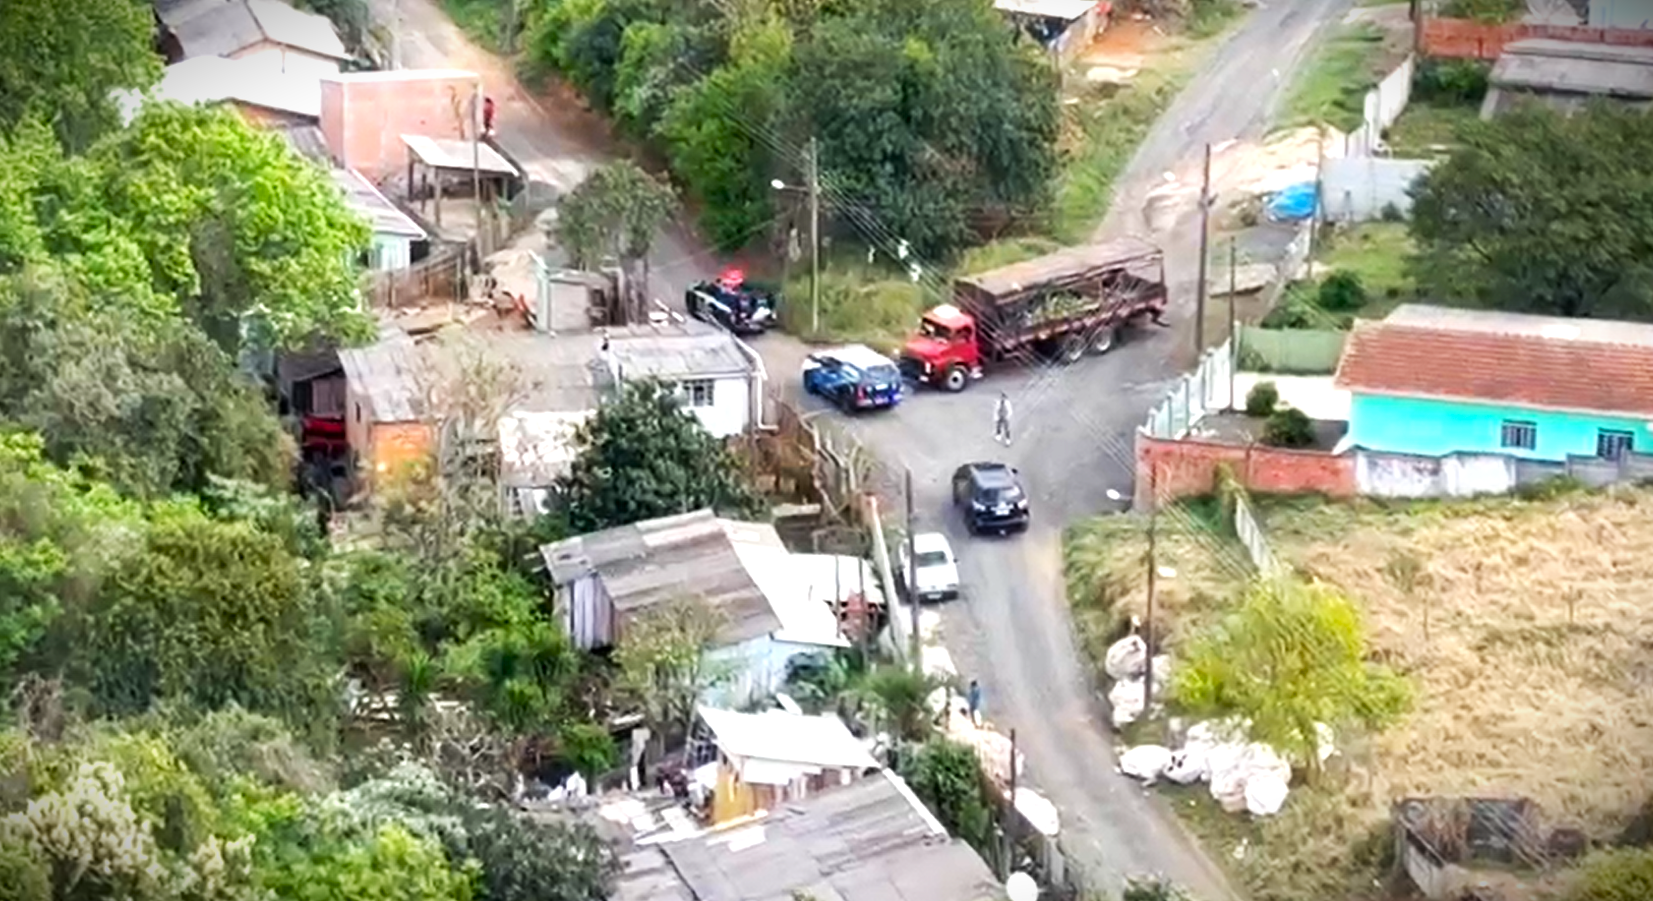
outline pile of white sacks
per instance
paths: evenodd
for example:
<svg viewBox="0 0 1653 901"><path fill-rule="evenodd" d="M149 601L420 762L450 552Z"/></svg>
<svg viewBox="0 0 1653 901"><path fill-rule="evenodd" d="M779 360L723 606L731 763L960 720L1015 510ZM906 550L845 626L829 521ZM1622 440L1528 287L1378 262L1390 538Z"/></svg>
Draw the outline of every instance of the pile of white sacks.
<svg viewBox="0 0 1653 901"><path fill-rule="evenodd" d="M1255 816L1273 815L1281 809L1288 795L1292 769L1290 762L1270 746L1245 739L1248 723L1202 722L1190 726L1179 751L1155 744L1128 748L1120 757L1120 772L1149 783L1163 778L1184 786L1206 781L1214 798L1230 813L1246 811ZM1115 682L1109 694L1116 729L1140 718L1144 709L1143 674L1147 658L1146 643L1134 634L1112 645L1104 659L1104 669ZM1324 763L1335 751L1330 728L1317 723L1320 762ZM1165 656L1155 656L1153 663L1156 687L1168 681L1170 662Z"/></svg>

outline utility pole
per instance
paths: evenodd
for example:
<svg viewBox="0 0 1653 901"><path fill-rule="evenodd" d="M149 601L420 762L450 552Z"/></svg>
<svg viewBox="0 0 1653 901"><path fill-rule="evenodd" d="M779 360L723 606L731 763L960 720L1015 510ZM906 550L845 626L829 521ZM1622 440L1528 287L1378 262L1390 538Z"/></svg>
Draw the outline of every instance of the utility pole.
<svg viewBox="0 0 1653 901"><path fill-rule="evenodd" d="M1229 327L1229 408L1233 410L1241 407L1235 396L1235 374L1239 357L1239 346L1237 330L1237 243L1236 238L1230 237L1229 250L1230 285L1228 299Z"/></svg>
<svg viewBox="0 0 1653 901"><path fill-rule="evenodd" d="M916 579L916 558L915 545L916 523L914 511L912 476L910 468L905 468L904 473L906 518L907 565L906 580L908 600L910 607L912 633L910 641L914 672L922 674L922 643L920 635L920 620L919 597Z"/></svg>
<svg viewBox="0 0 1653 901"><path fill-rule="evenodd" d="M1195 349L1197 357L1204 349L1204 326L1208 292L1208 262L1209 216L1213 201L1210 188L1212 147L1209 143L1205 145L1202 186L1199 202L1200 210L1200 234L1198 272L1197 307L1195 321Z"/></svg>
<svg viewBox="0 0 1653 901"><path fill-rule="evenodd" d="M810 214L811 256L811 272L810 287L812 311L811 328L812 335L818 334L820 327L819 317L820 307L820 233L819 204L819 156L817 139L812 135L809 140L808 165L808 190Z"/></svg>
<svg viewBox="0 0 1653 901"><path fill-rule="evenodd" d="M1145 648L1144 695L1144 705L1143 718L1147 717L1151 708L1153 677L1154 631L1154 612L1157 571L1157 514L1160 500L1157 491L1157 478L1158 464L1153 464L1150 469L1150 516L1148 530L1148 562L1146 612L1144 627Z"/></svg>
<svg viewBox="0 0 1653 901"><path fill-rule="evenodd" d="M480 151L483 96L483 87L480 77L476 84L472 100L473 195L476 203L479 232L483 221L483 203L480 178Z"/></svg>

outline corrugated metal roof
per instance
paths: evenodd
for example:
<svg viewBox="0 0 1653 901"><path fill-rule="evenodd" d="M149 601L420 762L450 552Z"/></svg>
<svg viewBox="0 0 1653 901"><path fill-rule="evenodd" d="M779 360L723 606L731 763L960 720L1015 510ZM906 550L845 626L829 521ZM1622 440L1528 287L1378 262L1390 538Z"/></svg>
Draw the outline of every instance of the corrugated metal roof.
<svg viewBox="0 0 1653 901"><path fill-rule="evenodd" d="M371 182L354 170L332 169L330 174L344 192L349 206L367 220L375 233L402 236L419 239L428 237L424 230L380 192Z"/></svg>
<svg viewBox="0 0 1653 901"><path fill-rule="evenodd" d="M700 717L711 731L719 749L729 756L821 767L852 769L873 769L879 764L842 721L835 715L806 716L777 710L753 714L703 707L699 711Z"/></svg>
<svg viewBox="0 0 1653 901"><path fill-rule="evenodd" d="M1056 280L1083 276L1092 271L1109 266L1124 266L1159 258L1163 255L1158 247L1142 239L1127 237L1110 241L1063 249L1040 257L985 272L958 278L959 283L973 286L991 295L1004 295Z"/></svg>
<svg viewBox="0 0 1653 901"><path fill-rule="evenodd" d="M244 0L267 38L274 42L321 56L342 60L351 58L331 21L322 15L297 9L279 0Z"/></svg>
<svg viewBox="0 0 1653 901"><path fill-rule="evenodd" d="M249 61L207 55L193 57L167 67L155 91L156 98L191 105L208 104L233 101L319 119L321 107L319 80L307 76L270 72L268 68Z"/></svg>
<svg viewBox="0 0 1653 901"><path fill-rule="evenodd" d="M315 163L332 169L335 163L325 137L319 125L290 125L274 129L296 152Z"/></svg>
<svg viewBox="0 0 1653 901"><path fill-rule="evenodd" d="M521 175L518 170L492 147L484 143L458 139L436 138L417 135L402 135L401 139L420 163L434 168L471 171L474 167L485 173L513 176Z"/></svg>
<svg viewBox="0 0 1653 901"><path fill-rule="evenodd" d="M680 515L654 519L567 539L540 548L554 583L561 587L589 574L597 574L622 621L662 603L699 601L706 604L724 620L719 635L720 644L734 644L778 631L782 626L768 599L742 563L729 528L709 508ZM737 523L750 529L756 540L781 545L772 525Z"/></svg>
<svg viewBox="0 0 1653 901"><path fill-rule="evenodd" d="M339 358L350 386L368 399L373 421L379 423L418 421L423 414L424 406L419 385L419 377L424 365L418 347L410 336L398 329L386 329L378 342L367 347L340 350Z"/></svg>
<svg viewBox="0 0 1653 901"><path fill-rule="evenodd" d="M598 341L591 334L549 335L537 332L524 331L488 334L487 348L497 359L512 365L520 381L520 394L514 405L519 410L529 412L581 412L595 410L599 401L596 379Z"/></svg>
<svg viewBox="0 0 1653 901"><path fill-rule="evenodd" d="M624 379L653 377L664 379L707 378L719 376L743 376L753 371L753 363L739 348L736 338L725 331L697 321L652 325L633 325L609 330L610 352Z"/></svg>
<svg viewBox="0 0 1653 901"><path fill-rule="evenodd" d="M835 787L772 813L758 823L704 837L662 844L655 849L670 862L686 892L676 892L659 868L640 860L629 864L618 890L619 899L693 899L697 901L787 901L800 891L831 901L988 901L1004 895L982 859L961 841L947 839L896 776L887 772L841 787ZM628 883L633 879L649 882L654 894L639 894Z"/></svg>
<svg viewBox="0 0 1653 901"><path fill-rule="evenodd" d="M226 56L259 43L265 39L263 31L245 0L235 0L223 4L201 9L170 26L186 58L205 56Z"/></svg>
<svg viewBox="0 0 1653 901"><path fill-rule="evenodd" d="M1359 392L1450 399L1536 408L1644 416L1653 415L1653 324L1574 319L1406 305L1381 322L1357 322L1346 344L1335 380L1338 388Z"/></svg>

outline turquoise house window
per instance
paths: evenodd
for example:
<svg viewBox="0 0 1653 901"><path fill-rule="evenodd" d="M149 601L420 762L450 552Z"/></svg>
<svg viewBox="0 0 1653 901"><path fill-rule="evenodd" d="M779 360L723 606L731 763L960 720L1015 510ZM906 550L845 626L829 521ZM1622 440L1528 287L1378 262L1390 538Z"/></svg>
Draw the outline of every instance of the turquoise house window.
<svg viewBox="0 0 1653 901"><path fill-rule="evenodd" d="M1537 446L1538 425L1535 421L1517 420L1503 420L1501 430L1501 447L1508 449L1534 450Z"/></svg>
<svg viewBox="0 0 1653 901"><path fill-rule="evenodd" d="M1634 451L1634 434L1629 431L1606 429L1600 429L1597 433L1597 456L1605 459L1618 460L1628 453Z"/></svg>

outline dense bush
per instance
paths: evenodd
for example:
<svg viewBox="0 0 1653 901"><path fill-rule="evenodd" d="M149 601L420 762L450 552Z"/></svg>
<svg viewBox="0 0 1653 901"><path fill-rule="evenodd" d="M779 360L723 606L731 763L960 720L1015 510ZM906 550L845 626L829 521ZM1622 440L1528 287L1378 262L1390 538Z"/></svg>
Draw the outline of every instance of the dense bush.
<svg viewBox="0 0 1653 901"><path fill-rule="evenodd" d="M1412 101L1449 105L1479 105L1489 88L1490 64L1475 60L1428 60L1420 62L1413 78Z"/></svg>
<svg viewBox="0 0 1653 901"><path fill-rule="evenodd" d="M977 224L1031 216L1043 210L1056 164L1055 142L1059 118L1053 74L1047 61L985 0L914 0L897 4L859 0L836 3L685 4L668 0L544 0L525 44L533 62L562 72L591 102L635 135L660 141L676 176L703 207L708 233L722 248L742 247L772 226L778 206L791 206L797 199L770 186L772 178L800 184L806 175L808 139L817 139L825 215L830 226L887 244L905 238L922 255L943 254L973 241Z"/></svg>
<svg viewBox="0 0 1653 901"><path fill-rule="evenodd" d="M1317 295L1317 305L1323 310L1334 312L1352 312L1364 306L1369 298L1358 274L1347 270L1337 270L1332 273L1320 284Z"/></svg>
<svg viewBox="0 0 1653 901"><path fill-rule="evenodd" d="M1316 440L1312 422L1306 414L1295 408L1285 407L1276 410L1268 416L1264 426L1263 441L1270 446L1286 448L1303 448L1312 446Z"/></svg>
<svg viewBox="0 0 1653 901"><path fill-rule="evenodd" d="M1279 395L1276 385L1270 381L1262 381L1254 385L1246 396L1245 411L1248 416L1259 417L1266 417L1274 412L1279 402Z"/></svg>

